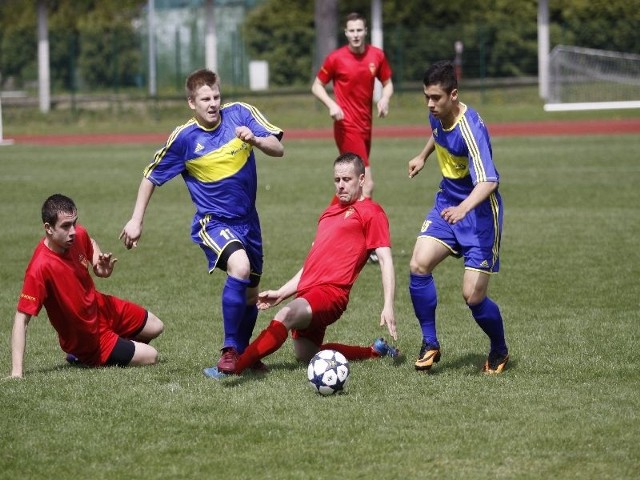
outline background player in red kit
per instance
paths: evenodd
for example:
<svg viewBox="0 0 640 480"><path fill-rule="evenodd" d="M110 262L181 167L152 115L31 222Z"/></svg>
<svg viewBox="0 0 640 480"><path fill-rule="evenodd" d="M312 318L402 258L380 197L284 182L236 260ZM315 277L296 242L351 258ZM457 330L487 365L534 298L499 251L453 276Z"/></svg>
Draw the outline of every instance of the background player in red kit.
<svg viewBox="0 0 640 480"><path fill-rule="evenodd" d="M393 94L392 71L382 50L366 43L367 30L365 17L358 13L351 13L346 17L345 32L348 44L335 50L327 56L314 81L311 91L329 110L329 114L334 121L334 138L340 154L352 152L360 156L364 163L366 172L363 193L365 197L371 197L374 187L369 161L372 133L372 107L375 79L379 79L383 86L381 96L377 103L377 117L386 117L389 110L389 101ZM329 82L333 82L335 101L329 96L325 87Z"/></svg>
<svg viewBox="0 0 640 480"><path fill-rule="evenodd" d="M50 322L57 332L61 348L86 366L115 365L121 366L156 364L158 356L157 350L147 343L162 333L164 325L154 314L135 304L97 291L89 270L91 266L96 276L105 278L111 276L116 260L111 253L103 253L84 228L77 223L78 215L74 202L64 195L56 194L49 197L43 204L42 213L45 235L36 248L27 269L15 316L11 342L12 354L12 366L11 377L22 378L27 326L33 315L37 315L44 305Z"/></svg>
<svg viewBox="0 0 640 480"><path fill-rule="evenodd" d="M380 326L386 325L392 339L397 339L394 311L395 277L390 245L389 223L386 214L379 205L363 195L364 164L358 155L348 153L340 156L334 161L334 182L339 203L330 205L320 217L314 242L301 270L278 290L269 290L259 293L258 308L262 310L275 306L295 294L296 298L280 309L270 323L239 357L234 368L222 371L215 367L204 370L205 375L216 378L228 373L239 374L260 359L272 353L285 343L291 329L296 359L307 363L321 349L334 349L344 354L348 360L375 358L388 355L395 358L399 351L379 338L371 346L355 346L333 343L323 344L325 329L339 319L347 307L350 291L372 250L377 252L379 258L383 290L383 306L380 318Z"/></svg>

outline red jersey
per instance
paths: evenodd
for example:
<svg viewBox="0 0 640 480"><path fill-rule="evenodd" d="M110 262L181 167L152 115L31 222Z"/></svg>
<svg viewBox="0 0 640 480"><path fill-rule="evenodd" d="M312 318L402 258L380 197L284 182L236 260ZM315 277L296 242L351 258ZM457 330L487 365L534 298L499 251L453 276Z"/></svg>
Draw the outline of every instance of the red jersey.
<svg viewBox="0 0 640 480"><path fill-rule="evenodd" d="M316 77L325 85L332 80L336 101L344 113L344 119L340 123L346 129L352 129L362 132L369 132L372 127L372 104L375 78L379 79L384 84L391 78L392 72L383 50L371 45L366 45L363 54L356 54L350 51L347 45L329 53Z"/></svg>
<svg viewBox="0 0 640 480"><path fill-rule="evenodd" d="M77 224L75 240L70 248L63 254L55 253L46 246L43 238L38 245L26 270L23 287L16 310L35 317L44 305L50 321L58 335L61 348L66 352L71 352L87 364L91 365L100 363L100 325L99 318L102 299L88 270L92 263L94 250L88 232L81 226Z"/></svg>
<svg viewBox="0 0 640 480"><path fill-rule="evenodd" d="M344 289L349 292L365 264L372 249L391 246L388 218L380 205L370 199L370 197L346 206L338 204L329 206L320 217L314 242L303 266L303 272L298 287L298 294L318 285L331 285Z"/></svg>

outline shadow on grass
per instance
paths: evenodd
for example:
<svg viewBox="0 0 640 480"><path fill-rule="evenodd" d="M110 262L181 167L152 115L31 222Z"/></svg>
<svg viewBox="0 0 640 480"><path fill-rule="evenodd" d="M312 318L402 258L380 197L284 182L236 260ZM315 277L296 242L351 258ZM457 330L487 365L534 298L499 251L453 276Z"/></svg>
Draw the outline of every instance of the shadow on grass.
<svg viewBox="0 0 640 480"><path fill-rule="evenodd" d="M273 373L280 371L294 371L302 369L302 363L293 361L291 362L268 363L269 372L258 372L248 369L240 375L228 375L222 378L214 378L208 377L212 382L216 382L225 387L236 387L249 382L260 381L266 379Z"/></svg>
<svg viewBox="0 0 640 480"><path fill-rule="evenodd" d="M435 376L446 373L452 370L457 370L465 372L471 375L481 374L484 363L486 360L486 356L473 353L453 358L443 356L442 360L436 364L434 366L431 370L418 372L423 374ZM511 356L504 372L507 373L511 369L517 367L517 362Z"/></svg>

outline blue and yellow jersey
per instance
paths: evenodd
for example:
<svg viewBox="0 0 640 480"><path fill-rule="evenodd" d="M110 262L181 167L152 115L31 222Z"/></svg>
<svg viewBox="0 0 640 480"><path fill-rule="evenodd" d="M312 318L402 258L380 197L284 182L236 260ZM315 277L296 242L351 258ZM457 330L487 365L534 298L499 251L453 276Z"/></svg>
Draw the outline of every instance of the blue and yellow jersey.
<svg viewBox="0 0 640 480"><path fill-rule="evenodd" d="M486 126L478 113L471 108L463 105L467 109L450 129L443 128L439 119L429 115L429 119L435 144L435 150L443 178L440 185L440 189L452 203L457 204L463 201L471 192L476 184L480 182L499 182L499 175L493 162L490 139Z"/></svg>
<svg viewBox="0 0 640 480"><path fill-rule="evenodd" d="M196 209L196 217L201 218L208 214L218 218L234 220L242 220L255 211L257 187L257 174L253 147L236 137L235 130L237 126L247 126L258 138L273 135L281 139L284 131L270 123L255 107L244 103L235 102L223 105L220 110L221 122L213 129L205 129L194 119L176 128L169 137L164 147L157 151L152 162L144 171L144 176L156 186L160 186L180 174L184 180Z"/></svg>

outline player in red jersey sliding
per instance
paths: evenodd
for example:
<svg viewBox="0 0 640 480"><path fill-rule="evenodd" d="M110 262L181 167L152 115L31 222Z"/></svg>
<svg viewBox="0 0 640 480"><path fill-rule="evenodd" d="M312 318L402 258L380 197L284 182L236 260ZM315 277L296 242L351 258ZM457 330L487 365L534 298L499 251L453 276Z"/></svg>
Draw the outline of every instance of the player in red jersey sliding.
<svg viewBox="0 0 640 480"><path fill-rule="evenodd" d="M96 242L78 222L78 214L74 202L64 195L56 194L49 197L42 206L42 218L44 225L45 235L36 248L26 271L14 321L11 341L12 355L11 377L22 378L27 327L33 315L37 316L44 305L49 319L57 333L62 350L68 354L68 360L78 361L85 366L103 366L108 365L127 366L156 364L159 353L147 343L162 333L164 326L160 319L150 312L135 304L97 291L89 270L90 266L96 276L105 278L111 276L116 260L111 253L103 253Z"/></svg>
<svg viewBox="0 0 640 480"><path fill-rule="evenodd" d="M300 271L279 289L260 292L258 299L258 308L264 310L277 305L294 294L296 298L280 309L270 323L237 359L233 368L222 370L214 367L203 370L206 376L218 378L230 373L239 374L262 358L274 352L283 345L291 330L296 358L306 363L321 349L333 349L343 353L348 360L359 360L386 356L397 357L399 352L382 339L377 339L371 346L356 346L333 343L323 343L326 328L338 320L347 307L350 291L371 252L375 251L379 256L383 293L383 306L380 318L380 326L386 326L392 338L397 341L396 323L394 313L395 279L391 248L388 219L382 207L362 194L365 177L364 164L358 155L346 152L334 161L334 182L339 203L330 205L320 217L314 242Z"/></svg>

